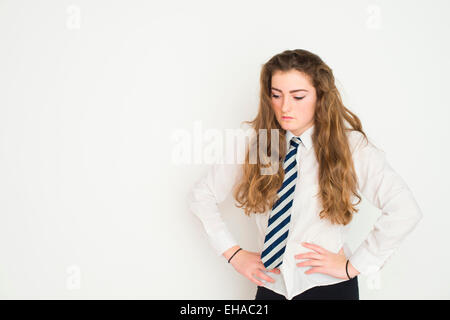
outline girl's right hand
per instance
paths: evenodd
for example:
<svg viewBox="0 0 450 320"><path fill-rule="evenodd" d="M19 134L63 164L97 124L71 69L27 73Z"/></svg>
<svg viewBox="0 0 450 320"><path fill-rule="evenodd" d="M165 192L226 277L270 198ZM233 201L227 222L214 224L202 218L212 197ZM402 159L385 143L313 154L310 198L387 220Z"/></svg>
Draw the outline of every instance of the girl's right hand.
<svg viewBox="0 0 450 320"><path fill-rule="evenodd" d="M262 262L260 253L254 252L250 252L242 249L232 258L230 262L237 271L244 276L259 286L263 286L264 285L258 278L254 277L257 276L262 279L272 283L276 281L264 273L262 270L279 274L280 270L277 268L270 270L266 269Z"/></svg>

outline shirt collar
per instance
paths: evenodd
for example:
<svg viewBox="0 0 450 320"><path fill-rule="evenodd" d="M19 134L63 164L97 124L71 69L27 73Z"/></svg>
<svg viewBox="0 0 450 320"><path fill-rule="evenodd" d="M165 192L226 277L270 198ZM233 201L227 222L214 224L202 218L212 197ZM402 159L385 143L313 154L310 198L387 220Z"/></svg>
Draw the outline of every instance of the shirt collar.
<svg viewBox="0 0 450 320"><path fill-rule="evenodd" d="M301 139L302 143L308 151L311 148L312 144L312 134L314 131L314 123L313 125L302 133L299 137ZM290 141L291 139L294 135L291 131L287 130L286 131L286 138L287 150L289 150L290 145Z"/></svg>

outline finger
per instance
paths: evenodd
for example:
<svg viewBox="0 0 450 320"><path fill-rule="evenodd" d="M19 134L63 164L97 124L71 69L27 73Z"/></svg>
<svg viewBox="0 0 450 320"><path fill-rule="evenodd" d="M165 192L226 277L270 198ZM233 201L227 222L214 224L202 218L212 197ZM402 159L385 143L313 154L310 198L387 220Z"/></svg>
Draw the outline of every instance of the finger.
<svg viewBox="0 0 450 320"><path fill-rule="evenodd" d="M299 267L312 266L316 267L317 266L323 266L324 264L325 263L321 260L308 260L295 264Z"/></svg>
<svg viewBox="0 0 450 320"><path fill-rule="evenodd" d="M306 274L321 273L325 273L323 268L321 267L313 267L304 272Z"/></svg>
<svg viewBox="0 0 450 320"><path fill-rule="evenodd" d="M294 258L299 259L319 259L317 260L323 259L323 257L322 255L315 252L306 252L308 253L299 254L295 255Z"/></svg>
<svg viewBox="0 0 450 320"><path fill-rule="evenodd" d="M267 272L274 272L274 269L267 269L262 262L259 264L259 269Z"/></svg>
<svg viewBox="0 0 450 320"><path fill-rule="evenodd" d="M263 261L260 261L259 266L260 269L267 272L272 272L278 274L281 272L279 268L275 268L271 269L266 268L262 262Z"/></svg>
<svg viewBox="0 0 450 320"><path fill-rule="evenodd" d="M254 275L256 275L260 278L269 282L275 282L275 280L264 273L260 271L259 271Z"/></svg>
<svg viewBox="0 0 450 320"><path fill-rule="evenodd" d="M279 268L275 268L271 269L266 268L262 262L261 260L259 263L259 268L264 271L269 272L275 273L276 274L280 274L281 272Z"/></svg>
<svg viewBox="0 0 450 320"><path fill-rule="evenodd" d="M280 269L279 268L275 268L271 269L266 268L262 262L261 261L259 265L260 269L261 269L267 272L278 273L280 273Z"/></svg>
<svg viewBox="0 0 450 320"><path fill-rule="evenodd" d="M281 272L280 269L276 268L275 269L267 270L270 272L274 272L272 273L279 274Z"/></svg>
<svg viewBox="0 0 450 320"><path fill-rule="evenodd" d="M258 264L258 268L263 270L266 271L271 271L265 267L262 261L259 261Z"/></svg>
<svg viewBox="0 0 450 320"><path fill-rule="evenodd" d="M313 250L321 254L324 254L328 252L327 250L317 245L311 243L303 242L302 244L303 246Z"/></svg>
<svg viewBox="0 0 450 320"><path fill-rule="evenodd" d="M258 285L259 286L264 286L264 284L260 281L254 277L252 276L250 276L249 279L250 280L254 283Z"/></svg>
<svg viewBox="0 0 450 320"><path fill-rule="evenodd" d="M251 281L259 286L263 287L264 285L265 284L255 278L251 277L250 279Z"/></svg>

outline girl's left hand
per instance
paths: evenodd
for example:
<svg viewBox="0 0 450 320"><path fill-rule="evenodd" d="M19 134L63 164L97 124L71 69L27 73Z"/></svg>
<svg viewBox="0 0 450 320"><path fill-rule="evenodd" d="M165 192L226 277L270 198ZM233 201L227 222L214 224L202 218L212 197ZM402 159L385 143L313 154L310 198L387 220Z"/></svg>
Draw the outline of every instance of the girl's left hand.
<svg viewBox="0 0 450 320"><path fill-rule="evenodd" d="M322 273L341 279L348 279L346 271L346 266L347 258L344 253L343 248L336 254L314 244L304 242L302 245L307 248L314 250L314 252L309 252L295 255L295 259L310 259L296 264L300 267L311 266L311 268L305 272L305 274ZM352 278L360 273L349 262L348 269L349 274Z"/></svg>

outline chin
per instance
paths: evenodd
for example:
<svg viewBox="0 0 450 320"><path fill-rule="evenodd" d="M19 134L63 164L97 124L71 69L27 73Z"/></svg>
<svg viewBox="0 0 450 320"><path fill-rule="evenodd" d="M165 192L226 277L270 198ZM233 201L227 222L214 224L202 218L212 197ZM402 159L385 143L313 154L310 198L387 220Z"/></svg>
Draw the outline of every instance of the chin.
<svg viewBox="0 0 450 320"><path fill-rule="evenodd" d="M298 128L298 125L296 125L292 123L286 123L282 122L281 127L285 130L290 130L290 131L294 130Z"/></svg>

